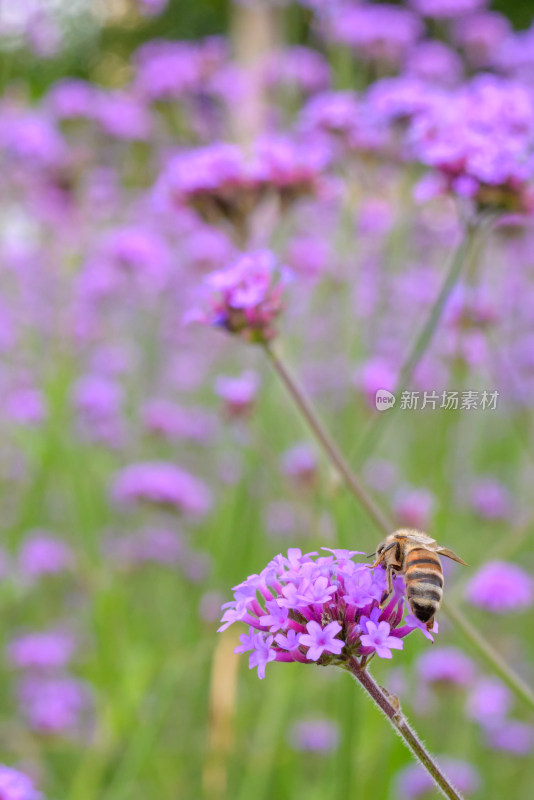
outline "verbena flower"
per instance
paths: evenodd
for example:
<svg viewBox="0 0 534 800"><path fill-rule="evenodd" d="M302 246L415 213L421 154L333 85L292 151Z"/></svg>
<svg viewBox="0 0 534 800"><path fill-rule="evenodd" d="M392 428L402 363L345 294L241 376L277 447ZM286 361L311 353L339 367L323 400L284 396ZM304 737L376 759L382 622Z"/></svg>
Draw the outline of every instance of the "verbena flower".
<svg viewBox="0 0 534 800"><path fill-rule="evenodd" d="M512 706L512 696L509 689L497 679L488 677L479 679L471 689L467 702L467 712L470 717L485 727L493 727L505 719Z"/></svg>
<svg viewBox="0 0 534 800"><path fill-rule="evenodd" d="M310 719L298 721L290 727L287 738L290 745L294 750L315 753L328 752L336 749L339 743L340 735L339 726L334 722L327 719Z"/></svg>
<svg viewBox="0 0 534 800"><path fill-rule="evenodd" d="M532 200L529 184L534 173L534 104L531 93L521 84L482 74L457 90L450 92L428 104L413 117L407 140L410 151L417 160L435 169L441 182L441 192L449 191L474 203L477 209L491 209L505 211L523 211L531 208Z"/></svg>
<svg viewBox="0 0 534 800"><path fill-rule="evenodd" d="M382 567L372 569L369 564L356 562L352 559L359 551L330 550L331 555L303 554L300 549L289 549L287 556L277 555L260 574L249 576L247 580L235 587L234 600L225 604L220 631L226 630L233 622L243 622L249 626L248 633L242 634L236 653L249 653L249 668L258 668L258 676L263 679L267 663L274 661L345 665L354 660L363 666L375 655L381 658L392 658L392 650L403 649L403 638L417 628L432 641L432 635L410 613L403 619L406 610L404 581L399 576L394 581L394 591L388 600L386 573Z"/></svg>
<svg viewBox="0 0 534 800"><path fill-rule="evenodd" d="M254 405L260 383L260 377L256 372L248 370L243 372L240 376L234 377L222 375L217 376L215 380L215 392L224 402L224 411L226 416L231 419L236 418L245 417L250 414Z"/></svg>
<svg viewBox="0 0 534 800"><path fill-rule="evenodd" d="M419 13L425 16L437 19L455 19L461 15L465 15L479 10L483 8L488 4L488 0L410 0L410 5Z"/></svg>
<svg viewBox="0 0 534 800"><path fill-rule="evenodd" d="M75 641L73 637L60 631L45 631L23 634L10 641L7 646L6 653L7 659L10 665L18 669L34 669L45 670L63 668L70 662L75 650Z"/></svg>
<svg viewBox="0 0 534 800"><path fill-rule="evenodd" d="M340 9L333 10L327 29L327 35L334 41L339 42L354 48L359 58L366 60L373 60L397 64L408 50L412 47L423 32L423 25L420 19L409 10L388 4L378 5L347 5Z"/></svg>
<svg viewBox="0 0 534 800"><path fill-rule="evenodd" d="M32 579L43 576L60 573L72 567L74 562L74 555L71 549L65 542L50 535L45 531L34 531L31 536L24 541L21 547L18 558L18 568L22 575Z"/></svg>
<svg viewBox="0 0 534 800"><path fill-rule="evenodd" d="M405 768L398 773L396 784L397 789L396 797L403 800L415 800L421 797L426 797L435 787L431 777L418 763ZM471 795L478 791L481 782L480 777L474 766L468 762L444 756L438 760L456 788L465 795Z"/></svg>
<svg viewBox="0 0 534 800"><path fill-rule="evenodd" d="M466 597L471 603L494 613L504 613L524 609L532 606L534 599L534 582L532 576L518 565L502 561L491 561L481 567L468 583L466 590Z"/></svg>
<svg viewBox="0 0 534 800"><path fill-rule="evenodd" d="M173 508L188 514L201 515L207 513L211 506L211 494L205 483L172 463L160 461L134 463L119 471L114 479L111 490L113 498L117 503L127 506L140 502L146 502Z"/></svg>
<svg viewBox="0 0 534 800"><path fill-rule="evenodd" d="M205 309L194 309L187 314L184 321L189 322L195 321L222 328L251 342L264 344L272 339L276 332L274 324L283 308L282 296L283 291L290 279L290 274L286 268L279 265L274 254L266 249L241 255L238 260L225 269L210 273L205 279L204 286L207 303Z"/></svg>
<svg viewBox="0 0 534 800"><path fill-rule="evenodd" d="M417 661L417 672L421 681L429 683L450 684L465 686L470 684L475 676L475 667L471 659L455 647L441 647L422 654Z"/></svg>
<svg viewBox="0 0 534 800"><path fill-rule="evenodd" d="M37 791L31 778L25 774L11 767L0 765L0 797L4 800L43 800L42 794Z"/></svg>
<svg viewBox="0 0 534 800"><path fill-rule="evenodd" d="M25 677L18 683L17 690L18 698L21 710L30 727L38 733L52 735L67 735L80 733L83 725L83 719L90 706L90 696L88 688L84 683L73 678L62 676L52 676L31 675Z"/></svg>

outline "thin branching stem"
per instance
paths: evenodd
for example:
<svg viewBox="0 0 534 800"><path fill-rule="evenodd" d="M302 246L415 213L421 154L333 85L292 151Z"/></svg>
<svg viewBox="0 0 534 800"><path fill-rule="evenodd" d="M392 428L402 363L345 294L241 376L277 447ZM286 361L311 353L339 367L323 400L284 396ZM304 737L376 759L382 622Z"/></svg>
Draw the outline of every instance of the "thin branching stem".
<svg viewBox="0 0 534 800"><path fill-rule="evenodd" d="M384 713L392 726L421 765L428 773L443 795L451 800L463 800L461 796L444 773L434 758L428 751L409 723L401 708L397 698L391 695L377 684L369 672L358 664L357 660L353 659L348 667L349 671L358 682L380 710Z"/></svg>

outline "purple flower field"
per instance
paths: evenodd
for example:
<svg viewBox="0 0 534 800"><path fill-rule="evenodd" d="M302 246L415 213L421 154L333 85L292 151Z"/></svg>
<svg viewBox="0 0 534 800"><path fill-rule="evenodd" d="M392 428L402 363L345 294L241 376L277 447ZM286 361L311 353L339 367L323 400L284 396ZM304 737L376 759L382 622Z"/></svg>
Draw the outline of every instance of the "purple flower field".
<svg viewBox="0 0 534 800"><path fill-rule="evenodd" d="M0 3L0 421L0 610L0 800L310 800L454 798L531 800L534 777L534 501L534 26L519 30L486 0L244 0L185 7L176 0L5 0Z"/></svg>

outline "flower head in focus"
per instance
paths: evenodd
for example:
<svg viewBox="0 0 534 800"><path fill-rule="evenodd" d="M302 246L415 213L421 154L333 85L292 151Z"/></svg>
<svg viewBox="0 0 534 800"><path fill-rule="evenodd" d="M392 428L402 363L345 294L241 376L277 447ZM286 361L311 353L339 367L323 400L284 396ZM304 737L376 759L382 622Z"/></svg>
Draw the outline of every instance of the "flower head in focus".
<svg viewBox="0 0 534 800"><path fill-rule="evenodd" d="M294 547L286 556L279 555L270 562L260 574L251 576L234 588L234 600L225 604L220 631L226 630L233 622L242 622L249 626L248 633L240 635L240 644L234 651L240 654L249 652L249 668L258 667L258 677L264 678L266 665L272 661L329 664L346 666L352 662L363 668L372 657L391 659L393 650L403 649L403 638L420 626L410 613L403 619L406 610L404 582L396 578L393 592L388 600L386 573L382 567L372 569L369 564L356 562L352 559L358 551L325 549L330 555L304 554ZM432 634L422 631L431 640Z"/></svg>
<svg viewBox="0 0 534 800"><path fill-rule="evenodd" d="M206 277L204 282L207 298L207 310L195 309L186 315L185 322L199 322L222 328L250 342L264 344L270 341L275 335L274 322L283 309L282 293L290 278L290 273L286 268L279 266L273 253L267 250L260 250L241 255L238 260L225 269L211 273Z"/></svg>

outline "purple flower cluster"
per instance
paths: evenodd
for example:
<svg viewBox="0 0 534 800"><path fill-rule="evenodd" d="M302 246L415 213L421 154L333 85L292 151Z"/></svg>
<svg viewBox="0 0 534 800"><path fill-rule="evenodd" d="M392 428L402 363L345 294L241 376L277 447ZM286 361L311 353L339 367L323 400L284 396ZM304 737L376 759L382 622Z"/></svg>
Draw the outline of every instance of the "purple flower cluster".
<svg viewBox="0 0 534 800"><path fill-rule="evenodd" d="M220 142L182 152L170 159L159 179L156 188L156 194L172 207L187 205L193 208L207 221L212 224L225 219L237 227L241 227L269 189L277 194L284 205L303 195L315 193L319 188L322 174L330 159L330 150L323 142L312 140L299 141L287 135L265 135L255 142L253 154L249 157L237 145Z"/></svg>
<svg viewBox="0 0 534 800"><path fill-rule="evenodd" d="M466 588L466 598L473 604L491 612L499 614L530 608L534 602L534 579L527 571L515 564L502 561L491 561L482 566L470 580Z"/></svg>
<svg viewBox="0 0 534 800"><path fill-rule="evenodd" d="M119 472L115 477L112 488L113 499L120 505L127 506L141 502L174 509L190 515L205 515L211 507L211 494L204 483L176 465L163 462L143 462L130 464Z"/></svg>
<svg viewBox="0 0 534 800"><path fill-rule="evenodd" d="M534 174L534 103L531 92L524 86L488 75L478 77L457 90L437 98L414 116L408 135L408 144L413 157L436 170L435 194L450 190L462 197L473 200L479 209L522 210L532 207L528 184Z"/></svg>
<svg viewBox="0 0 534 800"><path fill-rule="evenodd" d="M283 291L290 279L290 273L286 268L279 265L274 254L266 250L242 254L236 262L224 269L207 275L204 282L208 310L195 309L186 316L185 322L195 321L222 328L250 342L263 344L271 340L277 334L274 324L283 307L282 300Z"/></svg>
<svg viewBox="0 0 534 800"><path fill-rule="evenodd" d="M369 564L356 562L352 559L359 551L330 550L331 555L303 554L300 549L289 549L287 556L277 555L260 574L249 576L247 580L235 587L234 600L225 604L220 631L224 631L235 622L249 624L249 632L240 636L240 644L234 651L240 654L249 652L249 669L257 667L259 679L264 678L266 665L272 661L346 665L353 660L364 666L374 655L391 660L393 651L403 649L403 638L418 628L432 642L432 636L411 613L405 615L404 584L401 578L395 578L392 596L388 599L385 571L381 566L373 570Z"/></svg>
<svg viewBox="0 0 534 800"><path fill-rule="evenodd" d="M421 20L409 10L384 3L380 4L347 5L342 9L333 10L329 22L327 35L334 41L354 48L358 57L368 60L398 64L422 34L423 28Z"/></svg>
<svg viewBox="0 0 534 800"><path fill-rule="evenodd" d="M43 800L43 795L36 790L33 780L27 775L11 767L0 765L0 797L4 800Z"/></svg>

